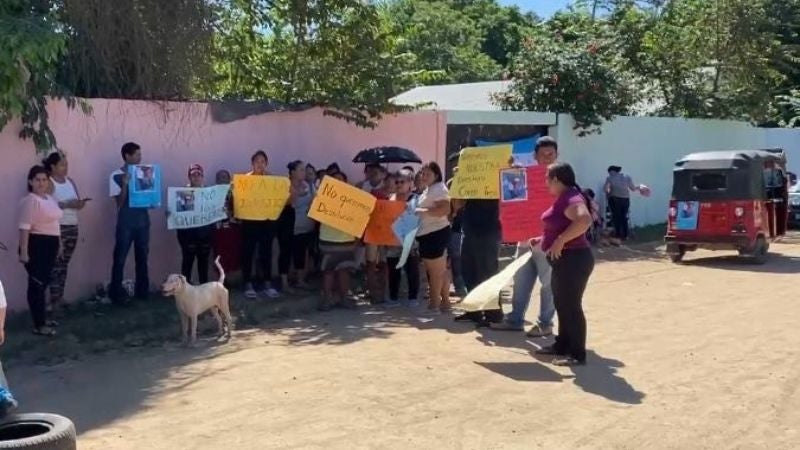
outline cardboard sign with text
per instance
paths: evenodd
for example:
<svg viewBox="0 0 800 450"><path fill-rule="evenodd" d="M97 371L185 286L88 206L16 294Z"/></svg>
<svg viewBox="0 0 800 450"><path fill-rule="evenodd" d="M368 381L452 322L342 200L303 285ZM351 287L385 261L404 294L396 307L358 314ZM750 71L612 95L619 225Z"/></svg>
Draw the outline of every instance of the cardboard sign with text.
<svg viewBox="0 0 800 450"><path fill-rule="evenodd" d="M507 243L513 243L525 241L531 238L542 236L543 231L542 214L552 205L553 199L547 187L546 178L547 168L543 166L534 166L525 168L513 168L500 171L499 186L501 192L500 205L500 217L502 225L502 242Z"/></svg>
<svg viewBox="0 0 800 450"><path fill-rule="evenodd" d="M233 180L233 187L234 215L237 219L246 220L276 220L286 205L290 194L290 182L287 177L273 176L245 175L235 174Z"/></svg>
<svg viewBox="0 0 800 450"><path fill-rule="evenodd" d="M168 187L168 229L185 229L201 227L215 223L226 218L225 204L229 189L229 185L219 185L211 187L195 188L184 187L180 188Z"/></svg>
<svg viewBox="0 0 800 450"><path fill-rule="evenodd" d="M508 167L512 149L510 144L503 145L463 149L458 160L458 171L453 180L450 192L451 198L462 199L497 199L501 197L497 180L499 169Z"/></svg>
<svg viewBox="0 0 800 450"><path fill-rule="evenodd" d="M392 225L397 219L406 209L406 202L402 201L377 200L376 204L364 233L364 242L368 244L390 246L399 246L402 244L397 239L392 229Z"/></svg>
<svg viewBox="0 0 800 450"><path fill-rule="evenodd" d="M363 235L375 206L377 199L372 195L355 187L331 177L325 176L320 185L309 211L308 217L343 232L359 238Z"/></svg>

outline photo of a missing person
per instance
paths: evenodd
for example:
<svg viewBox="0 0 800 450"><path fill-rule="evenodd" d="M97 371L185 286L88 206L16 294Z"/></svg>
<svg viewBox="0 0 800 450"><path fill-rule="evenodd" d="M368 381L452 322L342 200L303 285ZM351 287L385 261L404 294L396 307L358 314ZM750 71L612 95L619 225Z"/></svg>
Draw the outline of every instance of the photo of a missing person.
<svg viewBox="0 0 800 450"><path fill-rule="evenodd" d="M502 185L501 200L505 202L512 201L525 201L528 199L527 174L525 169L511 169L502 171L501 179Z"/></svg>

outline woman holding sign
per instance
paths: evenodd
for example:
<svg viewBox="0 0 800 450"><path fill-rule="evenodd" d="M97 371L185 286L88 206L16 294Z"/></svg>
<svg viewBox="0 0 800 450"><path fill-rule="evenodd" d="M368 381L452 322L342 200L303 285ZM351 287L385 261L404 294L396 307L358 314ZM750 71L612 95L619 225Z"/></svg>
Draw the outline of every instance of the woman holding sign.
<svg viewBox="0 0 800 450"><path fill-rule="evenodd" d="M196 260L197 264L198 281L201 285L209 281L208 272L209 260L212 249L212 235L214 231L215 225L206 225L201 227L182 229L177 230L177 238L181 249L182 257L182 274L189 281L191 281L193 268ZM204 187L204 169L198 164L194 164L189 167L188 171L189 187L194 188L200 188Z"/></svg>
<svg viewBox="0 0 800 450"><path fill-rule="evenodd" d="M450 238L450 223L448 218L450 213L450 202L448 189L445 185L441 168L434 161L424 166L421 170L421 184L426 187L420 196L416 212L420 219L420 224L417 234L417 240L419 244L419 252L424 264L428 276L430 301L428 307L428 314L437 315L450 310L449 297L450 282L447 268L446 251Z"/></svg>
<svg viewBox="0 0 800 450"><path fill-rule="evenodd" d="M245 296L250 299L258 298L253 283L253 262L254 256L258 255L263 275L265 279L264 294L270 298L276 298L281 295L271 285L272 271L272 244L275 237L275 220L242 220L242 275L245 288ZM264 150L259 150L251 156L252 171L247 175L267 176L268 158Z"/></svg>
<svg viewBox="0 0 800 450"><path fill-rule="evenodd" d="M552 206L542 216L544 231L541 246L552 266L551 283L559 325L558 334L553 345L540 349L537 353L557 356L554 364L563 366L584 365L586 360L586 322L582 306L582 298L590 276L594 267L594 258L586 234L592 224L591 206L589 199L584 196L576 181L575 173L568 163L557 163L550 166L547 173L547 181L549 190L556 198Z"/></svg>

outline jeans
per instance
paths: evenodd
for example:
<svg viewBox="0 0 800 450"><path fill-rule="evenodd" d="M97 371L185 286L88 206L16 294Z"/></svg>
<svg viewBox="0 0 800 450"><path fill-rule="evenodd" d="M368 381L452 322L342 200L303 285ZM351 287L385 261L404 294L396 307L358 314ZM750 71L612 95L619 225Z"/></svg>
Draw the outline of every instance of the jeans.
<svg viewBox="0 0 800 450"><path fill-rule="evenodd" d="M144 216L148 220L126 220L125 211L131 211L126 208L120 211L116 229L116 240L113 255L111 282L109 288L109 295L112 301L118 302L124 299L125 295L122 285L125 263L132 244L134 246L135 258L135 295L139 298L147 298L149 293L148 256L149 249L150 229L149 216Z"/></svg>
<svg viewBox="0 0 800 450"><path fill-rule="evenodd" d="M615 232L615 237L623 240L627 239L629 234L628 217L630 206L630 198L625 198L609 196L608 198L608 202L612 217L612 222Z"/></svg>
<svg viewBox="0 0 800 450"><path fill-rule="evenodd" d="M512 310L506 317L506 323L517 326L523 326L526 312L529 305L537 276L542 284L540 292L540 311L537 323L540 327L552 327L554 316L556 312L551 285L551 267L544 252L538 248L532 251L532 255L528 263L519 268L514 277L512 300ZM522 249L518 247L518 257Z"/></svg>
<svg viewBox="0 0 800 450"><path fill-rule="evenodd" d="M552 261L553 268L552 275L552 285L559 322L558 334L555 339L554 348L558 354L568 355L580 361L586 361L586 340L587 330L585 317L582 307L582 298L594 267L594 258L591 249L585 247L581 249L565 249L559 259Z"/></svg>
<svg viewBox="0 0 800 450"><path fill-rule="evenodd" d="M462 272L464 281L467 289L471 291L483 282L497 274L499 267L499 257L500 237L499 233L481 233L483 234L465 232L462 242L461 254Z"/></svg>

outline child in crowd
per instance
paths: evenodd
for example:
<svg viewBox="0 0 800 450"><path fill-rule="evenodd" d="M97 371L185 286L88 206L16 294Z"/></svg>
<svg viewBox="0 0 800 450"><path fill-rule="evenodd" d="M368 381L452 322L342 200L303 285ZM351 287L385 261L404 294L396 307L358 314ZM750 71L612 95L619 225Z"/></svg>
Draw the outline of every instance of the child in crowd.
<svg viewBox="0 0 800 450"><path fill-rule="evenodd" d="M321 267L323 274L323 298L319 310L328 311L335 306L341 306L347 308L355 308L355 301L349 297L350 289L350 271L357 269L356 256L356 238L326 225L320 224L320 240L319 245L322 256ZM345 173L339 172L331 176L343 182L348 182Z"/></svg>
<svg viewBox="0 0 800 450"><path fill-rule="evenodd" d="M241 259L241 231L238 221L234 218L233 197L233 189L231 188L228 193L225 205L227 218L215 224L215 228L212 234L212 246L214 255L220 257L220 262L227 274L239 271ZM216 173L215 180L217 185L231 184L231 174L226 170L220 170Z"/></svg>
<svg viewBox="0 0 800 450"><path fill-rule="evenodd" d="M600 233L603 228L603 219L600 212L600 208L595 198L595 192L591 189L583 189L583 195L590 200L592 217L593 219L593 225L587 233L587 237L592 243L596 243L600 237Z"/></svg>

